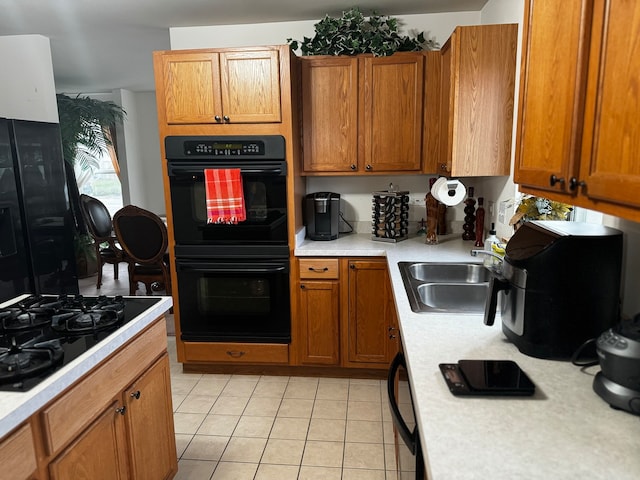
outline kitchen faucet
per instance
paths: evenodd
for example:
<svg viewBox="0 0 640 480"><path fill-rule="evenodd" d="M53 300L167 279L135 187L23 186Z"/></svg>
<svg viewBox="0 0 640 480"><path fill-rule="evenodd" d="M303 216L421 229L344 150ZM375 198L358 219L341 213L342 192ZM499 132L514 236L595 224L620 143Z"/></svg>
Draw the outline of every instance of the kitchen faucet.
<svg viewBox="0 0 640 480"><path fill-rule="evenodd" d="M484 254L492 256L498 259L502 262L504 260L503 257L498 254L497 253L486 250L478 249L472 249L470 252L471 256L475 257L479 254Z"/></svg>

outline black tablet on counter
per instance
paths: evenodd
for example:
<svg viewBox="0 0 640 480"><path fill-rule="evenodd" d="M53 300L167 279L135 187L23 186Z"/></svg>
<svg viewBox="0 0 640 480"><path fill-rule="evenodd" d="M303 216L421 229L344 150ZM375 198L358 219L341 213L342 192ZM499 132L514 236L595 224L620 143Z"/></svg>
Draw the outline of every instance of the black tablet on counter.
<svg viewBox="0 0 640 480"><path fill-rule="evenodd" d="M514 361L508 360L459 360L457 364L440 364L439 366L445 380L452 394L463 396L483 395L488 396L529 396L535 394L535 386L523 370Z"/></svg>

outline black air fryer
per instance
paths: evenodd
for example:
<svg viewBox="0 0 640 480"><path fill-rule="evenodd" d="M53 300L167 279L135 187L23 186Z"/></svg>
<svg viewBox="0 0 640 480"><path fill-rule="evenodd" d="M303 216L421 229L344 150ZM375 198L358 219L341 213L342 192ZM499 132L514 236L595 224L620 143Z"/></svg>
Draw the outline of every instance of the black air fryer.
<svg viewBox="0 0 640 480"><path fill-rule="evenodd" d="M507 243L503 265L502 278L493 278L484 322L492 325L495 314L495 303L499 292L503 308L502 327L504 333L522 353L535 357L550 359L569 359L583 342L596 337L619 321L622 252L623 236L619 230L599 225L561 221L531 221L522 225Z"/></svg>

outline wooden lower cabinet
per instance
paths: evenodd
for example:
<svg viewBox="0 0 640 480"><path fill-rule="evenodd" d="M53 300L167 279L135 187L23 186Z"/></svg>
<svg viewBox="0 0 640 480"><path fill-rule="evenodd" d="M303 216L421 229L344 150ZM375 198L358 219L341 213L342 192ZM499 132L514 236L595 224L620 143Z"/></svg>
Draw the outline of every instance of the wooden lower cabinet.
<svg viewBox="0 0 640 480"><path fill-rule="evenodd" d="M129 450L131 478L138 480L153 480L170 478L170 474L177 471L175 438L171 397L170 374L170 365L169 358L166 353L154 365L135 381L133 385L124 392L123 406L127 408L123 415L125 419Z"/></svg>
<svg viewBox="0 0 640 480"><path fill-rule="evenodd" d="M300 282L298 301L299 363L303 365L321 365L359 368L386 369L397 350L395 309L391 292L385 258L352 259L348 258L299 258Z"/></svg>
<svg viewBox="0 0 640 480"><path fill-rule="evenodd" d="M343 347L347 354L345 361L345 366L380 366L386 369L397 351L398 342L395 333L397 325L389 277L385 259L350 259L345 262L347 268L348 308L343 323L343 331L345 335Z"/></svg>
<svg viewBox="0 0 640 480"><path fill-rule="evenodd" d="M113 402L83 434L57 457L49 466L49 472L51 480L124 480L128 478L128 470L126 450L126 439L124 431L125 423L117 411L119 402Z"/></svg>
<svg viewBox="0 0 640 480"><path fill-rule="evenodd" d="M0 443L0 464L3 466L0 469L0 480L26 480L36 478L37 460L36 451L33 438L32 428L30 423L26 423L12 433Z"/></svg>
<svg viewBox="0 0 640 480"><path fill-rule="evenodd" d="M167 349L165 318L161 317L145 330L37 412L21 427L0 443L0 459L4 467L0 470L0 480L40 479L67 480L160 480L173 478L177 472L177 463L170 379L170 365Z"/></svg>

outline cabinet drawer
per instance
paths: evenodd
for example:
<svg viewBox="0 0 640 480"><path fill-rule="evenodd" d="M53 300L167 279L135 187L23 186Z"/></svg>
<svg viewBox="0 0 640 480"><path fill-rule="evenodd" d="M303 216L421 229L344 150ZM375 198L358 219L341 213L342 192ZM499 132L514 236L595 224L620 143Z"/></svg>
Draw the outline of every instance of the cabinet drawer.
<svg viewBox="0 0 640 480"><path fill-rule="evenodd" d="M166 327L164 317L158 321L82 380L68 390L42 412L42 417L46 444L48 453L53 455L74 438L95 418L131 383L158 357L166 350Z"/></svg>
<svg viewBox="0 0 640 480"><path fill-rule="evenodd" d="M2 465L0 472L0 480L17 480L30 478L36 469L36 455L34 446L31 426L27 424L19 428L19 429L0 444L0 461Z"/></svg>
<svg viewBox="0 0 640 480"><path fill-rule="evenodd" d="M299 273L301 279L339 279L339 260L336 258L299 258Z"/></svg>
<svg viewBox="0 0 640 480"><path fill-rule="evenodd" d="M243 343L229 343L217 342L213 343L203 342L189 342L185 349L185 362L214 362L237 363L241 364L248 363L288 363L288 344L265 344Z"/></svg>

